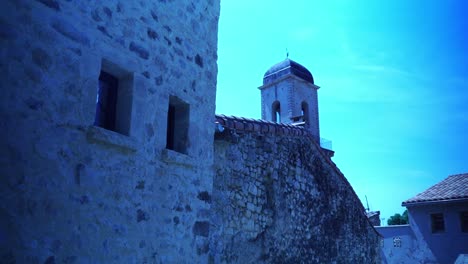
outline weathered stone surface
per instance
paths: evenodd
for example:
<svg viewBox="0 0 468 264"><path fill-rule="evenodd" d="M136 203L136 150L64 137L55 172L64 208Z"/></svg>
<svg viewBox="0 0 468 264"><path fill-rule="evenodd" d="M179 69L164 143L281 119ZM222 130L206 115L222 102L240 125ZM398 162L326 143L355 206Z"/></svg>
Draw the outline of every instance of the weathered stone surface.
<svg viewBox="0 0 468 264"><path fill-rule="evenodd" d="M219 122L224 122L225 131L216 133L215 148L215 177L213 187L212 221L215 228L211 233L211 247L218 250L212 256L221 263L379 263L379 236L370 223L364 213L364 209L349 183L329 158L313 140L312 136L303 135L293 128L286 135L279 135L279 128L289 126L273 124L263 121L263 126L269 128L261 133L262 125L255 129L248 127L256 122L244 122L241 127L220 116ZM228 127L239 127L239 132Z"/></svg>
<svg viewBox="0 0 468 264"><path fill-rule="evenodd" d="M202 68L203 68L203 60L202 58L198 53L195 57L195 63Z"/></svg>
<svg viewBox="0 0 468 264"><path fill-rule="evenodd" d="M206 191L202 191L204 192L199 192L197 196L197 198L207 203L211 203L211 195Z"/></svg>
<svg viewBox="0 0 468 264"><path fill-rule="evenodd" d="M0 39L4 39L3 40L15 38L17 34L16 33L13 26L8 24L1 20L0 21Z"/></svg>
<svg viewBox="0 0 468 264"><path fill-rule="evenodd" d="M50 67L52 63L52 61L50 57L45 50L44 50L40 48L36 48L32 50L32 59L35 64L41 68L45 70L48 70Z"/></svg>
<svg viewBox="0 0 468 264"><path fill-rule="evenodd" d="M148 221L150 219L148 213L140 209L138 209L137 212L137 222L146 221Z"/></svg>
<svg viewBox="0 0 468 264"><path fill-rule="evenodd" d="M136 42L131 42L129 47L130 51L132 51L139 55L142 59L146 59L145 60L149 58L149 51L140 45L135 43Z"/></svg>
<svg viewBox="0 0 468 264"><path fill-rule="evenodd" d="M60 11L60 7L59 3L55 0L36 0L39 2L57 11Z"/></svg>
<svg viewBox="0 0 468 264"><path fill-rule="evenodd" d="M210 70L216 76L217 69L216 60L204 60L203 72L195 63L187 63L183 69L178 60L171 57L179 57L162 37L166 36L184 54L194 54L195 49L202 57L209 58L217 46L216 26L219 14L219 1L210 4L208 0L183 2L177 1L93 1L89 2L48 0L20 1L3 1L0 17L0 37L2 41L1 64L2 75L0 105L2 136L0 140L2 162L0 173L9 177L0 177L0 193L3 200L0 210L0 263L208 263L208 221L210 204L198 198L200 192L212 193L213 127L205 123L214 116L216 81L205 78L204 70ZM98 81L101 69L119 77L119 84L129 87L123 92L128 101L129 135L94 127ZM170 96L176 96L190 105L189 145L186 155L172 151L166 160L161 159L166 146L168 104ZM195 94L183 92L195 78L199 86L196 96L206 99L201 101L195 99ZM200 23L200 36L189 30L192 19ZM195 5L194 13L189 16L177 14L186 13L186 5ZM179 79L170 75L171 70L177 71ZM184 42L180 46L176 36Z"/></svg>
<svg viewBox="0 0 468 264"><path fill-rule="evenodd" d="M193 231L194 235L202 236L205 237L209 237L210 223L206 221L196 221L193 227Z"/></svg>
<svg viewBox="0 0 468 264"><path fill-rule="evenodd" d="M44 263L45 264L54 264L56 263L55 258L55 256L52 256L48 257Z"/></svg>
<svg viewBox="0 0 468 264"><path fill-rule="evenodd" d="M63 19L58 19L52 22L52 28L53 28L58 32L69 39L77 42L84 45L89 45L89 39L86 34L77 30L72 24L67 21Z"/></svg>
<svg viewBox="0 0 468 264"><path fill-rule="evenodd" d="M158 33L154 30L150 28L147 29L147 34L149 38L155 40L155 39L159 39L159 37Z"/></svg>

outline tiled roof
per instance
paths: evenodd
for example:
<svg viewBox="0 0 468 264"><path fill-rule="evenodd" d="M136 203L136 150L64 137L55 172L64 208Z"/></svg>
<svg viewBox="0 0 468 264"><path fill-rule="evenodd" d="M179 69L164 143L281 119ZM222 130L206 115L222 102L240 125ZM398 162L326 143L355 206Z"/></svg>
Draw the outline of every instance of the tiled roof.
<svg viewBox="0 0 468 264"><path fill-rule="evenodd" d="M241 117L221 115L215 115L216 122L224 127L232 129L239 131L254 132L266 133L270 134L283 135L308 136L312 134L308 131L302 127L289 124L277 123L272 122L264 120Z"/></svg>
<svg viewBox="0 0 468 264"><path fill-rule="evenodd" d="M432 202L451 201L468 199L468 173L464 173L450 176L449 177L412 198L405 201L401 204L404 206L420 203Z"/></svg>

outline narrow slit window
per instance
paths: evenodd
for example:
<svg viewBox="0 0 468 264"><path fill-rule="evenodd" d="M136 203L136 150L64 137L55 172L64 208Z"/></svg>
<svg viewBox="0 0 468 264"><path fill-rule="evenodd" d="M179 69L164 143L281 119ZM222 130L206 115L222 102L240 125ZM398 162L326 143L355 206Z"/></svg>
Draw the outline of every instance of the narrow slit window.
<svg viewBox="0 0 468 264"><path fill-rule="evenodd" d="M309 108L307 103L306 102L302 102L301 107L301 111L302 121L306 123L310 122L309 121L308 115L309 111Z"/></svg>
<svg viewBox="0 0 468 264"><path fill-rule="evenodd" d="M436 214L431 214L431 227L432 233L441 233L445 231L444 215L441 213L434 213Z"/></svg>
<svg viewBox="0 0 468 264"><path fill-rule="evenodd" d="M167 126L167 141L166 148L169 149L174 150L175 140L174 135L175 137L175 121L176 123L175 116L175 106L170 104L169 105L168 111Z"/></svg>
<svg viewBox="0 0 468 264"><path fill-rule="evenodd" d="M180 99L174 96L171 96L169 102L168 110L167 115L167 127L166 144L166 148L172 150L185 154L187 154L188 142L189 115L189 105Z"/></svg>
<svg viewBox="0 0 468 264"><path fill-rule="evenodd" d="M110 130L115 131L116 125L116 116L117 98L119 81L116 77L102 70L99 77L99 84L97 96L96 101L96 112L94 125Z"/></svg>

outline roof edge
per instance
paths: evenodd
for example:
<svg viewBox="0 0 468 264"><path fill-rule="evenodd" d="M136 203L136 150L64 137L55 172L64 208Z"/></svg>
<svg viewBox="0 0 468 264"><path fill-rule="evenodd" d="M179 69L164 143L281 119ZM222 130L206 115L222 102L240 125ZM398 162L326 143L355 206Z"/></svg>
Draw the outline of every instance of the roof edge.
<svg viewBox="0 0 468 264"><path fill-rule="evenodd" d="M456 203L461 202L468 201L468 197L464 197L462 198L452 198L439 200L435 199L436 200L415 201L409 202L404 201L401 205L407 207L422 205L434 204L441 203L441 204L448 203Z"/></svg>

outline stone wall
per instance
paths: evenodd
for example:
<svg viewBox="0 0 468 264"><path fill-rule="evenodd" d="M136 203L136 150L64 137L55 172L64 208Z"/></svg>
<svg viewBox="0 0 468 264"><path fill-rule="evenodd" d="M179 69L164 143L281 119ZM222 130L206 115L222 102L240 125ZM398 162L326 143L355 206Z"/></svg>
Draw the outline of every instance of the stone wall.
<svg viewBox="0 0 468 264"><path fill-rule="evenodd" d="M0 3L1 81L0 191L2 199L0 207L0 263L181 263L208 262L209 204L204 197L212 192L213 128L211 124L214 116L217 67L217 25L219 13L219 0L177 1L170 0L148 1L5 0ZM108 71L120 78L126 89L122 105L125 124L119 133L94 126L98 81L101 69ZM190 106L186 155L166 149L166 132L169 97L173 95Z"/></svg>
<svg viewBox="0 0 468 264"><path fill-rule="evenodd" d="M213 229L210 247L215 261L223 263L376 263L380 262L379 236L370 223L364 213L364 209L349 183L329 158L303 129L261 121L255 122L246 119L218 116L220 129L215 135L215 174L212 199L213 221Z"/></svg>

